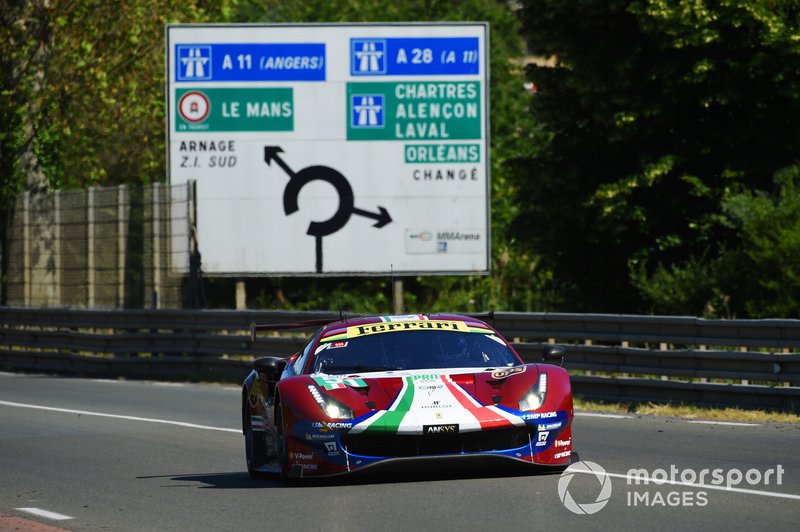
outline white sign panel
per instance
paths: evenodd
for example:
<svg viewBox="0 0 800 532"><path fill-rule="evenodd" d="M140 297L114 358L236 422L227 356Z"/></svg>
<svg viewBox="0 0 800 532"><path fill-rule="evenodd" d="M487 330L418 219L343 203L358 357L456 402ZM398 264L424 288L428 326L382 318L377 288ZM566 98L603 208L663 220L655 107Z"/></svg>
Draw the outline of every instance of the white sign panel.
<svg viewBox="0 0 800 532"><path fill-rule="evenodd" d="M320 25L168 25L166 31L169 176L171 185L196 180L198 237L204 272L213 275L312 275L450 273L486 273L489 269L490 247L488 120L487 24Z"/></svg>

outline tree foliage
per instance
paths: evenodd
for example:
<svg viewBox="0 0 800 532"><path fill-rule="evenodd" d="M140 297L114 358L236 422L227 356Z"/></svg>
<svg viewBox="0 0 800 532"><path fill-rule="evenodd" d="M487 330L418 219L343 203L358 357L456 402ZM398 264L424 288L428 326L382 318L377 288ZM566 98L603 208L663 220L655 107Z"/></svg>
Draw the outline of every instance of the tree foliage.
<svg viewBox="0 0 800 532"><path fill-rule="evenodd" d="M155 0L116 1L90 0L2 0L3 27L0 31L0 49L3 65L2 106L3 124L0 146L4 196L13 195L30 176L30 169L20 165L19 155L31 149L47 177L46 187L75 187L164 180L164 24L170 22L194 22L207 20L214 13L200 7L203 1L166 3ZM29 116L35 127L26 132L25 119Z"/></svg>
<svg viewBox="0 0 800 532"><path fill-rule="evenodd" d="M743 286L742 291L750 296L743 300L746 314L753 316L767 316L800 317L800 188L800 165L781 170L775 177L775 192L771 194L763 191L747 191L729 196L723 202L724 211L741 235L741 245L734 257L739 260L732 261L741 275L738 280Z"/></svg>
<svg viewBox="0 0 800 532"><path fill-rule="evenodd" d="M743 242L742 228L725 223L722 201L732 191L769 190L774 172L797 161L800 145L800 10L796 1L594 0L528 0L523 2L524 32L533 53L555 58L555 67L531 67L527 74L540 90L532 100L529 129L535 152L515 165L522 210L517 221L520 239L529 234L527 241L553 271L556 290L562 298L561 309L637 312L648 308L694 314L707 311L723 286L723 256ZM743 312L748 305L735 293L722 294L733 312ZM683 293L679 305L669 294ZM652 297L663 290L666 297Z"/></svg>

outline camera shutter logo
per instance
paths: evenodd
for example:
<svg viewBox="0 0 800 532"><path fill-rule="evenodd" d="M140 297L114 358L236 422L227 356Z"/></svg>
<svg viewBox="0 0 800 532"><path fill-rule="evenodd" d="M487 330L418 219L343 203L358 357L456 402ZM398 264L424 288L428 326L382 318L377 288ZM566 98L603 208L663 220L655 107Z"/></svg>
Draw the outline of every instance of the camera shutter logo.
<svg viewBox="0 0 800 532"><path fill-rule="evenodd" d="M590 515L599 512L608 502L610 498L612 489L611 480L602 467L595 463L586 461L571 464L561 475L558 485L558 493L561 501L567 509L576 514L585 514ZM595 502L578 504L572 497L568 491L569 484L576 473L587 474L585 473L593 474L602 486Z"/></svg>

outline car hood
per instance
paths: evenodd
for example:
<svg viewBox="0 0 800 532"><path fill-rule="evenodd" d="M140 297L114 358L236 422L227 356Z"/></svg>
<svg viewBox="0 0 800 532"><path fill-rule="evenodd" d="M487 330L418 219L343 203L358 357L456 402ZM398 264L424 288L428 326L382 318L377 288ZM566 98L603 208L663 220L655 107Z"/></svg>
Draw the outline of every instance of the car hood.
<svg viewBox="0 0 800 532"><path fill-rule="evenodd" d="M521 396L530 389L538 376L538 370L534 364L509 368L473 368L401 371L340 375L314 374L308 376L326 393L354 409L355 415L350 433L393 433L420 434L475 431L527 425L520 412L515 409Z"/></svg>

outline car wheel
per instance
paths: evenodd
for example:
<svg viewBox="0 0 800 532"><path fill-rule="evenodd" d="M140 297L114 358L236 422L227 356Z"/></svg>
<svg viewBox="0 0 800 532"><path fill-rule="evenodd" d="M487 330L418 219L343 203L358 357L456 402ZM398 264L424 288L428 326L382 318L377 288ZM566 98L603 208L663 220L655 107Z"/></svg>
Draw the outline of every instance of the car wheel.
<svg viewBox="0 0 800 532"><path fill-rule="evenodd" d="M277 442L277 453L280 472L280 478L286 482L288 479L288 447L287 440L283 424L282 404L277 406L276 412Z"/></svg>
<svg viewBox="0 0 800 532"><path fill-rule="evenodd" d="M266 463L266 434L262 431L253 431L251 423L251 414L249 405L245 404L243 415L243 420L245 440L245 446L247 469L251 477L256 478L262 477L263 473L257 470Z"/></svg>

